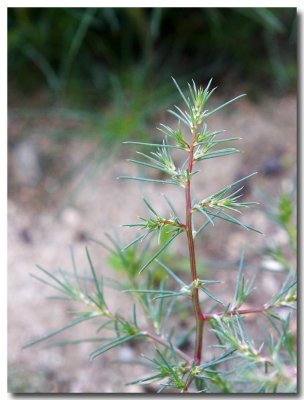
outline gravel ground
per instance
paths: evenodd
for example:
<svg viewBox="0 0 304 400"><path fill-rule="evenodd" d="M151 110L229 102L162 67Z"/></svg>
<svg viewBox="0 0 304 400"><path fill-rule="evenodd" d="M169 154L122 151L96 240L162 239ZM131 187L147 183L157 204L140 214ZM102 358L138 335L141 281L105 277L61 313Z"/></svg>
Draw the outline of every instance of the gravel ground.
<svg viewBox="0 0 304 400"><path fill-rule="evenodd" d="M46 121L42 119L34 122L27 118L9 116L9 145L8 254L8 357L9 391L18 392L76 393L142 393L146 389L138 385L125 386L125 382L141 377L144 369L141 365L128 365L123 362L137 359L138 347L124 346L93 361L88 360L88 353L94 348L94 344L85 344L47 349L42 344L25 350L20 349L26 342L61 326L69 321L66 304L44 298L53 294L51 289L30 278L29 273L37 273L34 264L38 264L53 272L60 268L71 268L69 245L73 245L79 271L86 271L88 267L84 249L87 236L104 239L104 233L119 229L123 241L129 241L131 232L119 225L130 222L146 212L140 199L144 195L156 204L159 212L167 212L166 204L161 195L163 191L176 202L177 208L183 210L183 197L175 187L166 188L155 185L143 186L137 182L124 182L116 180L117 175L138 173L138 169L127 164L124 160L118 161L111 157L104 160L98 168L85 170L69 179L62 180L64 173L96 147L96 141L85 139L54 140L51 136L42 134ZM242 150L242 154L206 162L201 174L196 178L196 198L210 194L228 183L254 171L261 172L253 181L274 199L279 195L281 185L289 185L296 172L296 98L291 95L275 99L265 99L259 104L254 104L245 99L233 106L233 112L225 111L212 118L211 125L214 129L226 128L231 136L239 136L243 138L238 147ZM217 228L211 229L198 245L198 254L204 259L237 263L244 240L249 241L248 262L260 262L260 256L266 242L286 244L286 237L258 209L246 212L245 220L263 231L265 236L244 232L227 224L218 224ZM124 278L107 266L107 254L103 248L91 242L89 246L97 271L109 277L116 275L120 279ZM118 309L124 316L131 312L128 296L108 291L108 302L111 309ZM261 286L266 300L271 292L281 284L276 274L261 274ZM92 335L89 322L62 334L61 338L81 338ZM174 250L182 257L186 256L186 250L180 241ZM249 198L256 200L252 182L245 188ZM71 198L78 184L82 188ZM112 149L100 147L106 154ZM260 292L253 300L261 301ZM225 276L231 280L230 273L224 272ZM55 126L59 121L50 121Z"/></svg>

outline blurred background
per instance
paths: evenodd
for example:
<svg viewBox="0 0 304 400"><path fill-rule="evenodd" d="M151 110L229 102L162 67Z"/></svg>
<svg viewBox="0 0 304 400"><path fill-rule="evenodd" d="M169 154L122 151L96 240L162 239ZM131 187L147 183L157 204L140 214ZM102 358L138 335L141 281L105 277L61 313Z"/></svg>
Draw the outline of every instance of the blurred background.
<svg viewBox="0 0 304 400"><path fill-rule="evenodd" d="M295 238L296 160L297 14L295 8L8 8L8 214L9 268L8 272L9 346L8 352L9 392L144 392L144 387L125 387L123 382L140 377L141 367L135 366L131 377L122 362L135 358L136 349L126 347L93 362L88 361L89 346L85 343L76 349L67 346L47 350L42 347L20 351L21 346L29 340L61 326L67 319L64 304L51 304L44 299L44 287L29 277L37 263L55 272L58 267L70 266L68 245L72 243L81 269L87 269L84 247L89 237L104 238L104 232L116 230L123 223L133 222L139 212L146 215L140 199L144 193L160 211L166 207L159 194L167 189L154 185L143 187L137 183L116 182L116 176L140 172L123 161L137 150L120 144L125 140L161 141L156 128L160 122L172 123L166 110L180 101L171 76L183 87L192 79L203 86L213 77L213 86L219 86L210 103L218 104L242 93L248 94L245 98L211 118L213 129L227 129L231 136L242 136L241 155L205 163L197 194L207 195L251 172L258 171L259 175L246 186L246 196L264 205L248 213L248 220L267 235L261 239L229 226L209 233L197 250L201 257L201 272L209 277L209 266L214 263L225 272L237 264L243 240L249 240L248 263L254 271L260 265L261 285L266 297L280 286L282 273L295 268ZM123 276L116 261L110 258L103 248L90 244L99 272L118 277ZM182 273L187 272L186 249L179 245L181 264ZM111 378L100 371L109 365L117 371ZM123 310L125 306L115 293L112 305ZM169 187L168 192L178 200L177 208L183 208L183 200ZM120 235L123 243L127 236L123 229ZM120 365L112 364L118 358Z"/></svg>

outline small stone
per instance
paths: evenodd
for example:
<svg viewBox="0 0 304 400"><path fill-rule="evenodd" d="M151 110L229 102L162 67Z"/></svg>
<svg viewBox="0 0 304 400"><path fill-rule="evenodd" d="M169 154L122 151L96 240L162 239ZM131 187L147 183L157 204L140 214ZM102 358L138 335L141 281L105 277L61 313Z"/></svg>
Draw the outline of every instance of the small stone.
<svg viewBox="0 0 304 400"><path fill-rule="evenodd" d="M41 167L39 150L36 142L32 138L28 138L20 142L14 147L13 152L13 165L14 173L18 181L22 184L32 186L36 186L40 181L42 177L42 171Z"/></svg>
<svg viewBox="0 0 304 400"><path fill-rule="evenodd" d="M63 222L67 225L71 227L77 227L79 224L81 219L80 218L79 212L74 208L72 207L67 207L63 212L61 217Z"/></svg>
<svg viewBox="0 0 304 400"><path fill-rule="evenodd" d="M134 359L134 351L129 347L121 347L118 352L118 357L120 361L124 362L128 362Z"/></svg>

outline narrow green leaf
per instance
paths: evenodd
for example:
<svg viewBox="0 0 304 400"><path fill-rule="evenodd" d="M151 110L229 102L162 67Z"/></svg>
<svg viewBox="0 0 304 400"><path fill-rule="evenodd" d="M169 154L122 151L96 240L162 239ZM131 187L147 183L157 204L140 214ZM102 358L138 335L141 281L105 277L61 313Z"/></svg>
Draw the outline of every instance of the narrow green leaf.
<svg viewBox="0 0 304 400"><path fill-rule="evenodd" d="M214 226L213 218L214 219L213 217L212 220L206 211L205 211L203 207L196 207L196 209L206 217L208 221L208 223L210 223Z"/></svg>
<svg viewBox="0 0 304 400"><path fill-rule="evenodd" d="M67 293L66 290L65 290L60 287L54 285L49 282L44 280L41 278L31 273L29 275L40 282L48 286L65 294Z"/></svg>
<svg viewBox="0 0 304 400"><path fill-rule="evenodd" d="M136 305L134 302L133 307L133 322L135 327L138 328L136 313Z"/></svg>
<svg viewBox="0 0 304 400"><path fill-rule="evenodd" d="M170 113L174 116L179 120L183 122L186 126L190 127L190 123L180 115L176 113L176 112L172 110L168 110L169 114Z"/></svg>
<svg viewBox="0 0 304 400"><path fill-rule="evenodd" d="M208 152L202 156L199 156L197 159L196 157L196 161L205 160L213 158L221 157L226 156L233 154L240 153L240 150L232 148L230 149L217 150L212 152Z"/></svg>
<svg viewBox="0 0 304 400"><path fill-rule="evenodd" d="M172 203L169 199L165 194L162 194L168 204L171 209L173 213L178 219L180 222L181 220L181 219Z"/></svg>
<svg viewBox="0 0 304 400"><path fill-rule="evenodd" d="M221 189L213 195L215 197L223 193L223 192L227 193L226 192L234 187L245 180L246 180L256 175L258 173L256 172L253 173L248 175L244 177Z"/></svg>
<svg viewBox="0 0 304 400"><path fill-rule="evenodd" d="M103 304L105 303L104 300L103 294L101 289L100 286L99 282L97 278L93 264L90 256L89 251L87 247L85 247L87 257L90 267L91 271L94 281L96 289L96 291L100 300L101 300Z"/></svg>
<svg viewBox="0 0 304 400"><path fill-rule="evenodd" d="M83 343L89 343L100 342L108 340L107 338L84 338L86 339L70 340L63 340L54 342L44 347L47 349L53 348L56 347L61 347L71 345L77 345Z"/></svg>
<svg viewBox="0 0 304 400"><path fill-rule="evenodd" d="M152 293L157 294L161 293L166 294L178 293L179 292L170 291L166 291L154 289L127 289L122 291L125 293Z"/></svg>
<svg viewBox="0 0 304 400"><path fill-rule="evenodd" d="M233 141L241 140L243 138L237 137L230 137L232 138L228 138L218 139L212 140L212 143L216 144L218 143L222 143L226 142ZM195 145L195 146L199 146L204 145L208 143L210 143L210 138L209 140L205 140L200 142L196 142ZM221 133L225 131L217 131Z"/></svg>
<svg viewBox="0 0 304 400"><path fill-rule="evenodd" d="M74 276L76 280L79 291L81 287L79 277L78 275L76 263L74 251L72 246L70 246L70 251L72 263L73 268Z"/></svg>
<svg viewBox="0 0 304 400"><path fill-rule="evenodd" d="M161 253L167 248L170 244L180 233L180 231L179 231L173 235L153 256L146 262L139 272L140 273L144 271Z"/></svg>
<svg viewBox="0 0 304 400"><path fill-rule="evenodd" d="M214 109L210 112L206 114L206 117L208 117L221 109L242 97L246 96L246 94L241 94L243 95L240 95L232 99L225 103Z"/></svg>
<svg viewBox="0 0 304 400"><path fill-rule="evenodd" d="M142 161L131 159L127 159L127 161L132 163L144 166L150 168L158 170L163 172L168 173L168 170L159 166L150 164Z"/></svg>
<svg viewBox="0 0 304 400"><path fill-rule="evenodd" d="M210 223L209 218L206 222L201 225L199 229L195 232L194 239L198 236L200 232L204 230ZM214 220L219 213L218 211L218 213L214 215L211 219Z"/></svg>
<svg viewBox="0 0 304 400"><path fill-rule="evenodd" d="M92 360L98 357L106 352L111 349L129 341L137 338L144 335L141 334L143 333L137 333L133 335L128 335L121 337L120 337L106 345L99 348L94 351L90 354L90 359Z"/></svg>
<svg viewBox="0 0 304 400"><path fill-rule="evenodd" d="M176 182L168 180L160 180L145 178L140 177L124 176L120 176L116 178L119 179L125 179L141 181L146 182L158 183L165 184L172 184L178 186L179 186Z"/></svg>
<svg viewBox="0 0 304 400"><path fill-rule="evenodd" d="M156 380L163 378L163 374L161 373L157 373L159 374L152 375L148 377L142 378L126 383L126 385L131 385L145 383L149 381Z"/></svg>
<svg viewBox="0 0 304 400"><path fill-rule="evenodd" d="M113 323L113 321L111 320L110 320L106 321L107 322L101 324L97 330L96 333L98 333L103 329L105 329L108 325Z"/></svg>
<svg viewBox="0 0 304 400"><path fill-rule="evenodd" d="M98 314L97 314L93 316L79 318L66 325L61 328L54 331L44 336L34 340L23 346L22 349L25 349L30 347L34 345L58 334L67 329L76 325L80 323L96 317L100 315Z"/></svg>
<svg viewBox="0 0 304 400"><path fill-rule="evenodd" d="M103 242L95 238L91 237L87 237L87 240L93 241L95 243L99 245L104 248L111 253L114 253L113 249L112 249L107 245Z"/></svg>
<svg viewBox="0 0 304 400"><path fill-rule="evenodd" d="M247 228L245 229L251 230L263 235L263 233L249 225L241 223L241 222L227 214L229 217L224 217L221 213L215 214L211 212L208 210L205 211L210 215L224 220L241 226ZM221 212L223 213L222 209Z"/></svg>
<svg viewBox="0 0 304 400"><path fill-rule="evenodd" d="M169 297L173 297L184 296L188 294L181 292L173 292L171 293L165 294L161 294L157 296L154 297L153 300L161 299Z"/></svg>
<svg viewBox="0 0 304 400"><path fill-rule="evenodd" d="M200 365L200 367L198 367L202 370L206 370L205 369L218 364L224 361L237 350L235 349L229 349L228 351L215 358L204 364Z"/></svg>
<svg viewBox="0 0 304 400"><path fill-rule="evenodd" d="M177 106L175 104L174 108L175 107L186 121L188 121L189 124L191 124L191 120L190 117Z"/></svg>
<svg viewBox="0 0 304 400"><path fill-rule="evenodd" d="M141 241L145 239L151 232L147 232L143 234L133 240L127 245L124 247L123 247L121 251L123 252L124 251L136 243L141 240Z"/></svg>
<svg viewBox="0 0 304 400"><path fill-rule="evenodd" d="M222 301L215 296L208 290L203 286L199 288L209 297L218 303L222 305L225 305Z"/></svg>
<svg viewBox="0 0 304 400"><path fill-rule="evenodd" d="M38 265L36 265L37 268L43 272L53 280L57 283L63 288L65 292L69 292L70 294L71 288L63 283L57 278L52 274L40 266Z"/></svg>
<svg viewBox="0 0 304 400"><path fill-rule="evenodd" d="M180 287L183 287L187 285L174 273L174 272L159 260L157 259L154 260L176 281Z"/></svg>
<svg viewBox="0 0 304 400"><path fill-rule="evenodd" d="M148 201L144 198L143 199L143 200L146 205L153 214L158 217L158 216L157 212L156 212Z"/></svg>
<svg viewBox="0 0 304 400"><path fill-rule="evenodd" d="M188 108L190 108L190 106L189 102L186 98L183 92L177 82L173 77L171 77L173 81L181 96Z"/></svg>
<svg viewBox="0 0 304 400"><path fill-rule="evenodd" d="M166 144L154 143L135 142L129 141L125 141L127 142L121 142L124 144L131 144L147 146L152 147L168 148L181 149L179 146Z"/></svg>
<svg viewBox="0 0 304 400"><path fill-rule="evenodd" d="M240 259L236 285L235 289L234 298L232 304L232 309L233 309L238 306L238 300L242 289L241 284L242 281L244 276L243 274L244 268L244 261L245 247L243 247L242 250ZM239 307L241 305L240 303Z"/></svg>

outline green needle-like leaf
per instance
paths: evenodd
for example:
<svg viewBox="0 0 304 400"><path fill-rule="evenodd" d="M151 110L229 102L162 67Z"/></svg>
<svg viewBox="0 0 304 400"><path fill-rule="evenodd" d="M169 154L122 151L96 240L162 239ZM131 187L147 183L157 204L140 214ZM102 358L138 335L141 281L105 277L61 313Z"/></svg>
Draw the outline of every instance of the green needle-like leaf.
<svg viewBox="0 0 304 400"><path fill-rule="evenodd" d="M175 181L165 180L161 180L145 178L140 177L126 176L119 176L117 179L135 180L145 182L157 183L166 184L170 184L177 185L178 187L178 183L174 182Z"/></svg>
<svg viewBox="0 0 304 400"><path fill-rule="evenodd" d="M159 265L176 281L180 287L185 287L186 285L174 272L159 260L157 259L154 260L159 264L157 265Z"/></svg>
<svg viewBox="0 0 304 400"><path fill-rule="evenodd" d="M128 335L121 337L117 338L117 339L112 341L108 344L97 349L90 354L90 359L92 360L96 358L113 348L123 344L129 341L143 336L141 333L137 333L133 335Z"/></svg>
<svg viewBox="0 0 304 400"><path fill-rule="evenodd" d="M179 230L177 233L173 234L173 236L157 251L144 265L139 272L140 273L141 273L157 258L170 244L181 232Z"/></svg>
<svg viewBox="0 0 304 400"><path fill-rule="evenodd" d="M206 117L208 117L216 112L230 104L235 101L247 95L245 94L241 94L243 95L240 95L232 99L225 103L214 109L210 112L206 114Z"/></svg>
<svg viewBox="0 0 304 400"><path fill-rule="evenodd" d="M98 298L98 302L97 306L101 307L105 306L105 303L103 293L96 275L94 267L90 256L88 248L86 246L86 251L87 259L88 259L91 271L94 281ZM100 301L101 304L99 304Z"/></svg>
<svg viewBox="0 0 304 400"><path fill-rule="evenodd" d="M132 144L146 146L150 147L167 148L180 149L180 147L175 145L164 144L156 143L151 143L137 142L128 141L124 142L121 143L125 144Z"/></svg>
<svg viewBox="0 0 304 400"><path fill-rule="evenodd" d="M96 313L96 315L93 315L86 317L79 318L64 326L52 332L30 342L22 347L24 349L25 349L34 345L50 338L64 331L65 330L70 328L80 323L97 317L100 315Z"/></svg>

